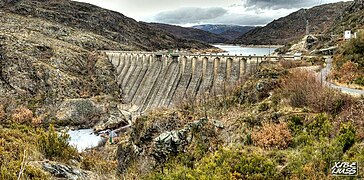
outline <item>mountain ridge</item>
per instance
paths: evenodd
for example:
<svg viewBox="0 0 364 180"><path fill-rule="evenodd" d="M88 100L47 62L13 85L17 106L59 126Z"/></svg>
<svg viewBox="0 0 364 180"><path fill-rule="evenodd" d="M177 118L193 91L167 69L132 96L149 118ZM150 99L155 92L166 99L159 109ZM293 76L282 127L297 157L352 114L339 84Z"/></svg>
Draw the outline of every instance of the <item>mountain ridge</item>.
<svg viewBox="0 0 364 180"><path fill-rule="evenodd" d="M263 27L258 27L231 41L229 43L243 44L248 45L265 45L269 44L282 45L301 39L306 32L306 25L308 20L310 29L310 33L324 33L331 27L335 20L351 2L339 2L337 3L326 4L322 5L313 7L309 9L301 9L286 16L273 21Z"/></svg>
<svg viewBox="0 0 364 180"><path fill-rule="evenodd" d="M220 36L230 40L236 39L238 37L255 28L257 27L253 26L248 26L230 25L221 25L207 24L203 24L205 25L201 25L191 26L194 28L210 32L216 34L220 35Z"/></svg>
<svg viewBox="0 0 364 180"><path fill-rule="evenodd" d="M196 40L208 43L223 43L227 41L228 39L218 34L216 34L206 31L190 27L184 27L173 25L158 23L146 23L149 25L155 28L161 29L161 30L174 35L179 38L189 39L194 40Z"/></svg>

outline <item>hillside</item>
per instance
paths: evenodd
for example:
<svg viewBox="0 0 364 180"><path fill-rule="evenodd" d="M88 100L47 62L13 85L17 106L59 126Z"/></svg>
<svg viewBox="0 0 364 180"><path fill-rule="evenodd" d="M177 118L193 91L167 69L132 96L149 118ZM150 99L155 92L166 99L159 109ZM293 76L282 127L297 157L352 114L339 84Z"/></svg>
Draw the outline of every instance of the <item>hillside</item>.
<svg viewBox="0 0 364 180"><path fill-rule="evenodd" d="M364 22L363 18L364 14L364 1L360 0L356 0L349 6L344 10L342 17L338 18L332 28L332 32L337 35L336 43L340 45L339 49L338 49L333 62L334 64L334 68L330 75L331 80L336 83L340 83L346 86L351 86L354 88L364 89L364 32L360 30L364 28ZM357 33L357 37L348 41L341 41L345 30L350 30Z"/></svg>
<svg viewBox="0 0 364 180"><path fill-rule="evenodd" d="M356 0L346 8L344 10L341 17L336 18L336 19L331 31L338 35L342 35L342 33L346 30L351 30L354 32L358 30L359 29L363 29L364 25L364 21L363 17L364 13L364 2L361 0Z"/></svg>
<svg viewBox="0 0 364 180"><path fill-rule="evenodd" d="M229 90L221 96L208 96L201 100L195 102L187 101L174 109L158 110L137 118L131 132L125 136L118 146L117 154L119 171L125 179L167 180L172 179L207 179L216 180L247 179L333 179L332 162L338 159L345 162L364 161L364 148L363 143L364 135L362 118L364 114L364 104L362 100L349 97L337 91L322 85L313 74L296 67L308 63L301 61L294 62L283 60L277 63L267 62L260 64L259 70L242 84ZM360 167L358 171L358 177L362 177L364 170Z"/></svg>
<svg viewBox="0 0 364 180"><path fill-rule="evenodd" d="M63 0L59 1L43 0L0 0L0 145L0 179L17 179L19 173L20 179L54 179L51 174L56 173L57 178L72 179L112 179L116 173L116 160L104 155L97 155L108 151L94 151L81 154L69 146L67 134L60 136L50 124L54 124L58 132L64 128L91 128L95 127L108 128L112 126L122 126L128 124L127 115L118 108L123 98L115 76L115 69L104 54L97 50L155 50L167 48L201 49L210 48L208 44L196 41L181 39L117 13L88 4Z"/></svg>
<svg viewBox="0 0 364 180"><path fill-rule="evenodd" d="M283 45L302 38L306 31L306 25L308 20L310 29L310 33L322 33L328 30L332 25L334 21L343 11L352 2L338 2L340 3L327 4L318 6L308 9L302 9L291 14L273 21L267 25L263 27L254 29L239 37L230 43L235 43L248 45L253 44L253 45L266 44L278 44Z"/></svg>
<svg viewBox="0 0 364 180"><path fill-rule="evenodd" d="M153 26L151 27L157 28L168 33L172 34L177 37L187 39L196 40L208 43L222 43L228 40L222 36L216 34L201 30L193 28L183 27L172 25L156 23L148 23L148 25Z"/></svg>
<svg viewBox="0 0 364 180"><path fill-rule="evenodd" d="M17 106L25 106L36 111L36 116L47 112L47 116L42 117L44 122L48 122L56 117L63 124L69 123L90 127L102 119L108 119L108 110L98 108L102 106L108 106L110 102L102 101L96 103L93 98L99 96L105 96L116 101L120 100L119 88L116 83L113 68L106 58L95 50L155 50L169 48L200 49L210 48L210 45L197 41L181 39L157 29L136 21L121 14L104 9L88 4L64 0L60 1L6 1L2 0L0 4L0 61L0 103L9 104L9 112ZM74 103L93 107L82 114L67 114L69 109L63 107L70 106L70 101ZM89 99L80 103L77 98ZM86 124L82 122L88 119L93 120ZM118 116L123 119L122 115Z"/></svg>
<svg viewBox="0 0 364 180"><path fill-rule="evenodd" d="M114 41L129 47L129 49L154 50L169 48L182 48L187 49L194 48L198 49L211 47L209 45L194 41L177 38L172 35L138 22L119 13L88 4L66 0L37 0L33 1L29 0L12 1L2 0L1 10L7 12L29 17L38 18L49 21L62 24L62 25L85 31L91 32L95 34L100 35L112 41ZM112 47L104 47L108 49L112 49ZM96 48L91 46L90 48Z"/></svg>
<svg viewBox="0 0 364 180"><path fill-rule="evenodd" d="M204 25L197 25L192 27L194 28L210 32L215 34L219 34L220 36L230 40L236 39L238 37L255 28L257 27L252 26L246 26L228 25L217 25L208 24Z"/></svg>

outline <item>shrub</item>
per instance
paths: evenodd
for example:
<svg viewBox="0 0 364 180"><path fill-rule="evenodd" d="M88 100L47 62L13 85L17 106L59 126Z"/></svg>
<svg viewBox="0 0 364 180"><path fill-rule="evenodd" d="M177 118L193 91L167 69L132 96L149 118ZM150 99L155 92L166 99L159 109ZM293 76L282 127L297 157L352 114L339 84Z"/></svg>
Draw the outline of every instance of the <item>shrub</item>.
<svg viewBox="0 0 364 180"><path fill-rule="evenodd" d="M88 170L101 173L110 172L115 172L115 171L117 168L117 162L112 160L106 160L106 159L105 155L101 154L102 152L91 150L91 151L83 153L82 156L83 158L81 164L82 169Z"/></svg>
<svg viewBox="0 0 364 180"><path fill-rule="evenodd" d="M255 145L257 145L266 148L273 148L284 149L288 147L292 141L292 136L287 124L288 123L282 122L278 124L273 123L269 123L263 124L263 127L259 130L253 131L252 135L252 139Z"/></svg>
<svg viewBox="0 0 364 180"><path fill-rule="evenodd" d="M23 123L27 123L31 121L33 117L33 112L27 108L23 107L19 107L15 109L12 114L11 117L12 122L23 124Z"/></svg>
<svg viewBox="0 0 364 180"><path fill-rule="evenodd" d="M314 136L318 138L323 137L329 137L331 131L331 127L332 127L327 115L325 114L320 114L316 116L312 122L307 125L307 130L309 133L309 134Z"/></svg>
<svg viewBox="0 0 364 180"><path fill-rule="evenodd" d="M1 121L5 120L6 116L5 109L3 105L0 105L0 121Z"/></svg>
<svg viewBox="0 0 364 180"><path fill-rule="evenodd" d="M195 179L227 180L232 179L276 179L282 176L277 169L276 162L263 154L258 149L244 148L246 149L230 147L232 148L222 148L213 153L206 154L206 156L202 159L193 167L187 167L181 163L172 162L167 166L171 167L162 172L149 174L149 175L143 179Z"/></svg>
<svg viewBox="0 0 364 180"><path fill-rule="evenodd" d="M364 124L363 118L364 116L364 101L356 101L342 111L336 119L337 121L336 127L340 127L340 124L344 124L350 122L353 127L355 128L356 132L356 134L359 140L363 140L364 138L364 128L363 130Z"/></svg>
<svg viewBox="0 0 364 180"><path fill-rule="evenodd" d="M298 148L293 151L290 151L287 160L288 161L287 166L285 170L287 174L292 177L286 179L330 179L327 177L330 167L330 163L334 160L340 160L343 154L339 147L337 146L335 142L331 141L327 138L322 138L318 142L316 138L312 140L312 143L305 145L307 146L302 146Z"/></svg>
<svg viewBox="0 0 364 180"><path fill-rule="evenodd" d="M349 149L355 144L355 134L356 134L355 130L352 126L351 123L347 123L349 124L344 124L341 126L339 135L337 136L337 140L340 146L341 147L342 147L344 153Z"/></svg>
<svg viewBox="0 0 364 180"><path fill-rule="evenodd" d="M42 118L39 116L40 117L36 117L32 118L31 123L33 126L39 126L42 122Z"/></svg>
<svg viewBox="0 0 364 180"><path fill-rule="evenodd" d="M36 161L40 160L40 154L37 150L36 144L37 144L38 135L33 128L28 127L23 125L13 125L12 128L0 128L0 179L8 180L13 179L17 179L20 170L22 165L26 167L22 174L21 179L49 179L49 177L42 171L40 167L34 167L28 164L29 161ZM23 158L26 157L26 159Z"/></svg>
<svg viewBox="0 0 364 180"><path fill-rule="evenodd" d="M327 112L335 115L341 112L345 105L350 104L351 100L349 96L343 94L337 91L324 86L318 81L314 75L306 71L302 70L297 70L282 79L281 83L281 87L283 91L289 98L291 106L296 107L310 107L313 111L318 112Z"/></svg>
<svg viewBox="0 0 364 180"><path fill-rule="evenodd" d="M294 68L298 67L303 66L305 65L303 61L299 61L285 60L281 60L280 62L279 60L279 64L284 68L287 69Z"/></svg>
<svg viewBox="0 0 364 180"><path fill-rule="evenodd" d="M304 70L296 70L286 76L286 77L282 79L281 84L282 90L283 88L283 93L289 95L290 100L290 104L294 107L303 107L308 105L309 104L308 100L310 95L313 94L322 89L322 85L316 80L315 76L311 74Z"/></svg>
<svg viewBox="0 0 364 180"><path fill-rule="evenodd" d="M40 151L47 157L45 158L54 159L67 160L77 155L77 153L76 149L70 146L69 145L69 135L65 133L60 134L56 132L53 125L52 124L47 132L45 132L41 131L39 139L38 144Z"/></svg>
<svg viewBox="0 0 364 180"><path fill-rule="evenodd" d="M260 105L259 103L258 109L260 112L265 111L267 111L269 108L269 104L267 103L261 103Z"/></svg>

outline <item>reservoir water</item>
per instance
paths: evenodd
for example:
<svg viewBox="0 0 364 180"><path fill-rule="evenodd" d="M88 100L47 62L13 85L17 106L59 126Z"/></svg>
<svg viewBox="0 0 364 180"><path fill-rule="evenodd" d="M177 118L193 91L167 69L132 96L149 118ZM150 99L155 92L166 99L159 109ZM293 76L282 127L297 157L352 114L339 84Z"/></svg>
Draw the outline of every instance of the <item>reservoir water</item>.
<svg viewBox="0 0 364 180"><path fill-rule="evenodd" d="M246 56L253 55L261 56L268 55L274 52L277 48L275 47L245 47L234 45L224 45L218 44L220 45L212 45L214 46L224 50L228 52L220 53L219 54L240 55L242 55Z"/></svg>

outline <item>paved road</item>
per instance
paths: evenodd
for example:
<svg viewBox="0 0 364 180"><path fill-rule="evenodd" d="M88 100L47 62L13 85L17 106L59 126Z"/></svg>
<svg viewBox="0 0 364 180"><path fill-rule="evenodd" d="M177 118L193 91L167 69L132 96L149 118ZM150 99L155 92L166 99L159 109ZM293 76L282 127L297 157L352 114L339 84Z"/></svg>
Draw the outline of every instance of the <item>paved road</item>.
<svg viewBox="0 0 364 180"><path fill-rule="evenodd" d="M320 80L322 80L324 84L330 87L341 90L344 93L353 95L357 96L364 95L364 90L362 90L354 89L342 86L339 86L327 81L326 78L330 71L332 67L332 58L328 58L327 60L326 58L326 67L322 69L320 73L319 72Z"/></svg>

